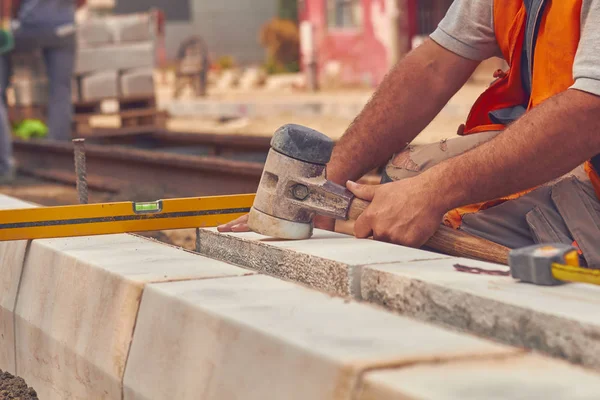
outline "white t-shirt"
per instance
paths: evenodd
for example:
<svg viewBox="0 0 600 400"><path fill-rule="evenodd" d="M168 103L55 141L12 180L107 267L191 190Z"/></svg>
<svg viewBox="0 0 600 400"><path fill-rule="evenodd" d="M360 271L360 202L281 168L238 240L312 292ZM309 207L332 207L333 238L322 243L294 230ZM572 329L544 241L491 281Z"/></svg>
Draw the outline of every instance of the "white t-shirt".
<svg viewBox="0 0 600 400"><path fill-rule="evenodd" d="M496 39L494 32L493 12L494 0L455 0L436 30L431 35L432 40L447 49L463 57L474 60L484 60L494 56L503 57ZM581 15L581 36L573 68L573 75L575 82L573 88L591 93L600 96L600 0L583 0Z"/></svg>

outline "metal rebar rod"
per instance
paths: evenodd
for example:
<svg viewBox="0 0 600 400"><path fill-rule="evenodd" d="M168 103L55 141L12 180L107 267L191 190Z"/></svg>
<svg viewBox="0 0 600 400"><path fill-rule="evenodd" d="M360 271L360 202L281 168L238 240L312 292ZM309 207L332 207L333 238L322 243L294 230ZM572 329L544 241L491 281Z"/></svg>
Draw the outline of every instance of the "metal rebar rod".
<svg viewBox="0 0 600 400"><path fill-rule="evenodd" d="M85 139L73 139L75 164L76 180L77 191L79 199L80 204L88 204L88 195L87 172L86 162L85 145Z"/></svg>
<svg viewBox="0 0 600 400"><path fill-rule="evenodd" d="M198 253L200 253L201 249L200 230L199 228L198 228L196 228L196 236L195 251Z"/></svg>

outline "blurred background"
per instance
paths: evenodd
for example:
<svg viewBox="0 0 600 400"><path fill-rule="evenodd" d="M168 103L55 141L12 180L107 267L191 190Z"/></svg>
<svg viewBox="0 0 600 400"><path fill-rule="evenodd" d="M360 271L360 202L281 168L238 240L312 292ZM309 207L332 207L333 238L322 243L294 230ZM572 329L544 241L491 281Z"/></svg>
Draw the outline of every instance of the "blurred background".
<svg viewBox="0 0 600 400"><path fill-rule="evenodd" d="M20 0L21 7L43 7L44 2L77 5L74 24L50 24L60 37L72 37L73 45L56 44L35 33L26 47L18 43L1 57L10 67L6 95L18 179L10 186L0 186L1 192L45 205L77 203L71 139L85 138L90 201L125 200L155 200L162 197L212 195L254 192L259 182L272 133L283 124L296 123L312 127L338 140L366 103L389 69L409 51L417 46L433 32L453 1L447 0ZM440 140L456 135L458 126L463 123L474 100L493 79L492 73L503 66L499 59L484 62L469 81L416 140L416 144ZM25 18L23 8L14 17L33 32L47 25L47 13L39 12L39 19ZM72 65L57 63L51 55L67 48L74 58ZM378 170L364 178L365 182L378 183ZM427 101L427 92L417 101Z"/></svg>
<svg viewBox="0 0 600 400"><path fill-rule="evenodd" d="M89 129L89 119L78 124L77 114L86 114L97 109L76 107L78 102L155 94L157 106L171 117L215 118L229 121L241 118L268 119L282 114L294 118L334 117L335 121L315 121L317 126L336 138L342 133L346 125L359 111L391 66L412 48L418 46L436 27L450 5L452 0L220 0L89 0L77 12L77 52L72 92L75 109L75 130ZM41 55L34 52L12 54L13 73L8 94L11 120L14 125L25 119L43 120L47 98L48 84ZM490 82L492 72L501 66L499 60L492 60L481 67L473 77L473 84ZM202 129L195 122L167 121L167 115L160 115L157 124L172 124L180 130ZM450 113L462 117L472 97L467 95L466 106L456 103ZM96 118L91 126L113 126L118 122ZM259 123L254 129L268 135L272 127L268 122L263 128ZM236 126L244 125L251 121L238 121ZM209 120L204 123L213 128Z"/></svg>

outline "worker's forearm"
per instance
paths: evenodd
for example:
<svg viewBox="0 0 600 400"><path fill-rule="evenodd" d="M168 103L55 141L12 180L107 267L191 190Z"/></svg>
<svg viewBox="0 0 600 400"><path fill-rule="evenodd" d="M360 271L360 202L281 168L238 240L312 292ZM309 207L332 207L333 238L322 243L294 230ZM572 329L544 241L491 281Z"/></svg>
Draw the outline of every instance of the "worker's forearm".
<svg viewBox="0 0 600 400"><path fill-rule="evenodd" d="M494 199L529 189L548 182L569 172L600 152L600 98L590 94L571 89L552 98L529 112L505 131L492 140L462 155L442 163L423 174L424 181L438 189L446 211L461 206Z"/></svg>
<svg viewBox="0 0 600 400"><path fill-rule="evenodd" d="M339 183L360 178L364 173L383 164L394 154L407 146L431 121L471 75L478 62L462 58L444 49L432 41L428 41L409 54L395 66L381 84L371 100L348 129L334 150L331 161L328 166L328 178L333 181Z"/></svg>

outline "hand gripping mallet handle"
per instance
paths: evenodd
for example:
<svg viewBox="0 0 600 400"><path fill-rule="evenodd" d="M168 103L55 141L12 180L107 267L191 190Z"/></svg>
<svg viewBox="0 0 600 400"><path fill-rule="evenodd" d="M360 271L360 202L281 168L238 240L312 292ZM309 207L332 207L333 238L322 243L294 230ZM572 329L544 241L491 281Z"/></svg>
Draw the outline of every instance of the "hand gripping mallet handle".
<svg viewBox="0 0 600 400"><path fill-rule="evenodd" d="M507 265L510 249L493 242L466 233L443 225L437 231L424 246L453 256L465 257ZM348 213L348 219L355 221L366 209L371 203L355 197L350 206Z"/></svg>

